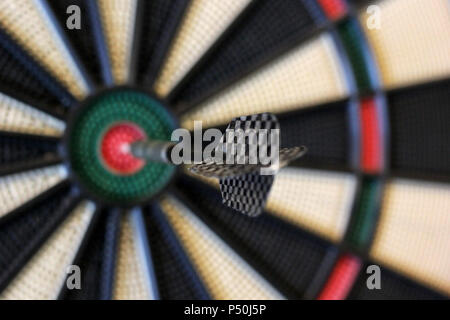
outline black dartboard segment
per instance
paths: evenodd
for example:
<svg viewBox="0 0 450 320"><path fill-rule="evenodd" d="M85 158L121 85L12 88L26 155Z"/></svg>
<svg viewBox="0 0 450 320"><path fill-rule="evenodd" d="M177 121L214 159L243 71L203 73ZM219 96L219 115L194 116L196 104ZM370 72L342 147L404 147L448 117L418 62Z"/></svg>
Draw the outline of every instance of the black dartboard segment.
<svg viewBox="0 0 450 320"><path fill-rule="evenodd" d="M71 197L69 197L69 187L64 187L52 196L42 200L21 214L17 215L1 225L0 240L0 289L4 289L14 276L56 227L66 215L73 202Z"/></svg>
<svg viewBox="0 0 450 320"><path fill-rule="evenodd" d="M349 102L345 101L310 109L279 114L277 116L280 122L281 134L281 147L307 146L308 152L297 162L302 163L331 164L344 166L349 164L349 146L348 117L347 113Z"/></svg>
<svg viewBox="0 0 450 320"><path fill-rule="evenodd" d="M160 0L150 1L140 0L140 19L141 27L138 36L135 40L139 49L137 56L137 64L136 68L137 80L138 83L150 83L156 76L172 40L189 0Z"/></svg>
<svg viewBox="0 0 450 320"><path fill-rule="evenodd" d="M0 71L0 91L37 108L41 108L45 111L60 117L65 113L65 108L75 104L75 99L50 75L21 48L0 28Z"/></svg>
<svg viewBox="0 0 450 320"><path fill-rule="evenodd" d="M95 39L93 33L93 27L89 18L89 8L87 4L87 0L50 0L49 4L62 28L66 31L65 34L73 46L76 52L93 81L98 84L102 83L101 74L101 68L95 45ZM70 6L79 6L81 15L80 13L81 29L68 29L66 25L70 16L75 13L71 9L69 14L67 11Z"/></svg>
<svg viewBox="0 0 450 320"><path fill-rule="evenodd" d="M81 249L78 257L75 261L82 271L81 286L81 290L63 290L59 298L71 300L106 300L111 298L112 294L112 286L116 254L117 238L117 234L119 226L119 216L117 212L110 212L107 210L101 210L98 219L88 238Z"/></svg>
<svg viewBox="0 0 450 320"><path fill-rule="evenodd" d="M175 300L184 299L190 300L195 299L210 299L209 295L200 279L195 271L182 247L159 207L156 205L148 208L144 214L147 226L147 233L152 250L152 255L159 292L161 299L171 299Z"/></svg>
<svg viewBox="0 0 450 320"><path fill-rule="evenodd" d="M0 131L0 164L2 168L28 162L33 160L50 158L51 157L55 157L57 153L58 141L57 139L43 137L39 137L32 135L17 134Z"/></svg>
<svg viewBox="0 0 450 320"><path fill-rule="evenodd" d="M393 92L388 94L389 112L391 127L391 154L392 168L400 170L422 172L450 177L450 137L449 133L450 113L450 79L441 82Z"/></svg>

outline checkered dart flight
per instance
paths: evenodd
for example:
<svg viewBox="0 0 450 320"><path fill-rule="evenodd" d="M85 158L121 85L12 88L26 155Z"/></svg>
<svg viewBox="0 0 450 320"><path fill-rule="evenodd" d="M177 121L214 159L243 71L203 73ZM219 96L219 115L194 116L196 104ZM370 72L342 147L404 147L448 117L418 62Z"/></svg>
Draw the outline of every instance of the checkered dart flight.
<svg viewBox="0 0 450 320"><path fill-rule="evenodd" d="M214 155L202 161L189 167L190 172L206 177L213 177L218 178L223 202L227 206L251 217L256 217L262 213L276 174L280 168L285 167L291 162L301 157L307 151L306 147L280 148L280 125L275 115L267 113L237 117L231 121L214 150ZM150 161L169 163L174 163L171 158L171 151L175 144L170 142L144 140L133 143L130 149L132 154L136 157Z"/></svg>

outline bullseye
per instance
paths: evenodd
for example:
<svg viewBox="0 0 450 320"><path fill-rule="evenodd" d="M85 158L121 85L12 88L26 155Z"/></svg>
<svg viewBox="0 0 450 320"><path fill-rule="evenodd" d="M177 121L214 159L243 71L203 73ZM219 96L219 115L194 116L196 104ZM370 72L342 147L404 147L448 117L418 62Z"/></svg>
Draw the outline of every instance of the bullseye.
<svg viewBox="0 0 450 320"><path fill-rule="evenodd" d="M145 161L135 157L130 152L130 145L137 141L146 139L146 136L142 129L131 123L119 123L109 128L101 139L100 148L101 157L105 166L114 173L124 175L130 175L136 173L145 165Z"/></svg>
<svg viewBox="0 0 450 320"><path fill-rule="evenodd" d="M135 157L131 152L131 145L141 140L170 141L171 135L176 126L174 119L161 102L144 92L126 87L117 87L100 93L87 99L72 115L65 138L68 159L73 176L85 192L105 203L127 207L149 200L167 186L175 173L175 167L171 164L152 162Z"/></svg>

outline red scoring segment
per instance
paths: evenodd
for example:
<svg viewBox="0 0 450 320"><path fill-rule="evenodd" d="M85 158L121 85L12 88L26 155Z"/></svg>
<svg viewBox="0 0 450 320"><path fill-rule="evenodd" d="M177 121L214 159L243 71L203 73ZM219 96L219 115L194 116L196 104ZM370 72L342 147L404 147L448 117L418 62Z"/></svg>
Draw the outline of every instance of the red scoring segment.
<svg viewBox="0 0 450 320"><path fill-rule="evenodd" d="M382 149L380 128L378 118L376 101L372 98L361 100L361 107L360 112L361 124L362 146L361 150L362 164L362 169L367 173L378 173L382 168Z"/></svg>
<svg viewBox="0 0 450 320"><path fill-rule="evenodd" d="M126 175L130 175L135 173L141 169L145 165L145 161L135 157L129 152L130 144L140 140L147 139L144 131L134 124L128 123L120 123L109 128L102 138L100 145L100 149L101 157L105 166L110 170L117 174Z"/></svg>
<svg viewBox="0 0 450 320"><path fill-rule="evenodd" d="M319 0L319 2L328 18L332 20L336 20L342 17L346 14L347 10L347 6L345 0Z"/></svg>
<svg viewBox="0 0 450 320"><path fill-rule="evenodd" d="M318 300L342 300L346 298L354 283L361 267L361 261L356 257L349 254L345 254L338 260L328 280L318 298Z"/></svg>

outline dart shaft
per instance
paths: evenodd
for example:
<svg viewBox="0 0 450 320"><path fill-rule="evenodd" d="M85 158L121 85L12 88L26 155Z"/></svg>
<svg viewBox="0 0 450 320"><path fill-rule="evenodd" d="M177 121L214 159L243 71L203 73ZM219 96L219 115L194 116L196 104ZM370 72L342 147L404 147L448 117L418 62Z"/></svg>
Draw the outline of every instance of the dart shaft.
<svg viewBox="0 0 450 320"><path fill-rule="evenodd" d="M130 147L130 151L135 157L146 160L146 161L163 163L172 164L176 165L181 163L174 162L172 158L172 149L177 143L172 142L168 141L148 140L143 140L133 143ZM189 161L194 161L194 159L202 158L202 150L199 151L193 150L188 154Z"/></svg>
<svg viewBox="0 0 450 320"><path fill-rule="evenodd" d="M143 159L147 161L163 163L167 163L172 164L170 157L170 151L175 144L172 142L153 140L146 140L144 141L139 141L132 144L130 151L135 157Z"/></svg>

